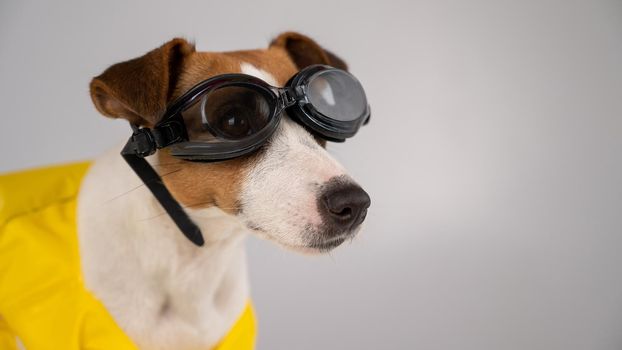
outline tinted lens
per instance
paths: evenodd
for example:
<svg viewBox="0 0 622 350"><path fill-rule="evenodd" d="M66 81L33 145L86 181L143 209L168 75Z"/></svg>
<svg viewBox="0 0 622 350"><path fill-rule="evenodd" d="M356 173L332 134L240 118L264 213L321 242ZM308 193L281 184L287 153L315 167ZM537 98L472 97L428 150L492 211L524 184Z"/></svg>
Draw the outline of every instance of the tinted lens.
<svg viewBox="0 0 622 350"><path fill-rule="evenodd" d="M204 96L196 103L181 113L188 131L189 141L195 141L214 142L243 140L256 134L268 125L271 114L271 105L268 100L268 96L261 92L248 87L230 85L213 90Z"/></svg>
<svg viewBox="0 0 622 350"><path fill-rule="evenodd" d="M352 76L344 71L331 70L318 73L309 80L307 93L309 100L315 109L327 117L341 121L351 121L360 118L365 112L367 105L366 97L363 89L360 83Z"/></svg>

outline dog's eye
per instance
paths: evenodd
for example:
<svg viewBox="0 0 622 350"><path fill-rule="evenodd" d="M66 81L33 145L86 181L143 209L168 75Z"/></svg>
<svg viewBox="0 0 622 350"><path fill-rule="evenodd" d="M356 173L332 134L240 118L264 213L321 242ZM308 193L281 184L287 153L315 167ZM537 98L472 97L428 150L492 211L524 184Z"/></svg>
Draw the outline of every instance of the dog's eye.
<svg viewBox="0 0 622 350"><path fill-rule="evenodd" d="M224 106L215 112L213 118L216 122L214 128L225 137L233 139L238 139L250 135L252 131L250 121L253 116L251 110L245 106L241 105L237 105L233 106Z"/></svg>
<svg viewBox="0 0 622 350"><path fill-rule="evenodd" d="M242 139L260 131L268 124L270 113L270 106L265 96L249 88L234 86L228 86L216 90L212 92L204 98L201 104L201 119L202 133L212 135L212 137L234 140Z"/></svg>

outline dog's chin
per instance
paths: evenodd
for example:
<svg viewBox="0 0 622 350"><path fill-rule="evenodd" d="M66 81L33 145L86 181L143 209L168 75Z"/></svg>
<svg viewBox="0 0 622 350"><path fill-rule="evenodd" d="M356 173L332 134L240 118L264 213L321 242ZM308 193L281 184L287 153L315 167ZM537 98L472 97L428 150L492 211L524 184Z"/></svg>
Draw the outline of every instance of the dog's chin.
<svg viewBox="0 0 622 350"><path fill-rule="evenodd" d="M294 245L274 240L276 244L286 249L300 254L309 255L320 255L328 253L343 243L347 239L341 239L337 241L333 241L325 243L313 243L306 245Z"/></svg>
<svg viewBox="0 0 622 350"><path fill-rule="evenodd" d="M248 228L262 238L273 242L287 250L307 255L318 255L325 254L330 252L348 240L352 240L359 231L358 227L350 232L346 232L338 234L334 234L328 237L324 232L324 234L316 232L306 232L300 235L305 238L303 244L293 243L289 240L285 240L276 235L272 235L264 230L259 230L255 227L250 227Z"/></svg>
<svg viewBox="0 0 622 350"><path fill-rule="evenodd" d="M330 240L325 242L321 242L321 241L309 243L306 245L294 245L282 242L276 241L275 242L286 249L298 253L306 255L319 255L328 253L339 246L348 239L347 237L334 240Z"/></svg>

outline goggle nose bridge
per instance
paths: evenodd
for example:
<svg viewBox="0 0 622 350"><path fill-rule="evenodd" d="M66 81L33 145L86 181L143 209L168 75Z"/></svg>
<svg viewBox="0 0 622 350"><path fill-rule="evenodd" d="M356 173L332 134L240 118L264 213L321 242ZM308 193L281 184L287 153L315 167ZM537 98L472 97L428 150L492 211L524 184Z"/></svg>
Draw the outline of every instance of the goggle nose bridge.
<svg viewBox="0 0 622 350"><path fill-rule="evenodd" d="M297 104L301 101L308 102L305 93L306 89L302 86L287 86L283 88L276 88L273 90L277 96L278 104L277 114L282 112L284 110Z"/></svg>

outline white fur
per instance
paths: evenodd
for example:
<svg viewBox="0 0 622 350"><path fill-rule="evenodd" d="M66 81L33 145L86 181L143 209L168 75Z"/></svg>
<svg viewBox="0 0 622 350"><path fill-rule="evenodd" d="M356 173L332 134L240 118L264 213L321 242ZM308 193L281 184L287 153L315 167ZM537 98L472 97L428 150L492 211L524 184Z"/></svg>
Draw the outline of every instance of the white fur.
<svg viewBox="0 0 622 350"><path fill-rule="evenodd" d="M316 206L319 187L331 178L345 174L345 169L321 147L317 144L310 134L299 125L285 117L274 138L255 166L250 170L242 186L240 202L244 210L240 216L250 227L258 227L257 234L265 238L271 239L284 246L306 251L306 247L312 239L309 235L314 233L306 231L308 227L317 227L323 223Z"/></svg>
<svg viewBox="0 0 622 350"><path fill-rule="evenodd" d="M310 133L284 115L278 130L260 159L248 174L243 184L240 201L244 210L241 217L249 226L260 228L255 232L265 238L271 239L286 247L305 251L310 239L308 232L304 232L308 225L316 226L321 224L321 219L317 209L317 189L330 178L345 174L345 170L326 150L319 146ZM274 86L278 86L275 79L270 74L247 63L242 63L242 73L255 76Z"/></svg>
<svg viewBox="0 0 622 350"><path fill-rule="evenodd" d="M83 182L79 198L78 221L82 267L86 285L105 305L119 324L142 349L209 349L224 336L239 316L248 299L247 275L243 240L246 230L236 219L216 208L188 211L193 220L201 227L207 245L199 249L183 236L149 191L121 158L117 149L96 160Z"/></svg>
<svg viewBox="0 0 622 350"><path fill-rule="evenodd" d="M83 273L86 285L104 304L118 323L141 349L209 349L226 334L239 316L248 300L247 272L243 240L250 226L260 235L288 247L303 249L309 240L309 229L322 223L316 207L317 188L330 178L344 174L344 169L300 126L285 117L266 149L244 177L240 197L243 213L236 217L216 208L186 211L202 230L206 243L204 247L197 248L183 236L149 191L127 165L116 148L96 160L83 181L78 204L78 229ZM244 73L254 75L273 85L278 83L268 73L244 62L240 67Z"/></svg>
<svg viewBox="0 0 622 350"><path fill-rule="evenodd" d="M241 68L241 72L248 75L254 76L264 81L272 86L279 86L279 85L275 78L269 73L251 64L246 62L242 62L240 66Z"/></svg>

